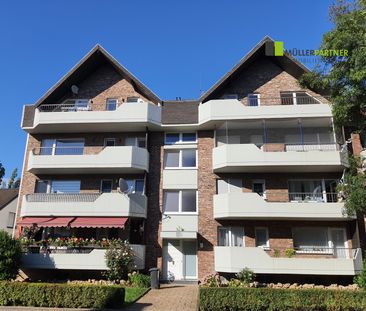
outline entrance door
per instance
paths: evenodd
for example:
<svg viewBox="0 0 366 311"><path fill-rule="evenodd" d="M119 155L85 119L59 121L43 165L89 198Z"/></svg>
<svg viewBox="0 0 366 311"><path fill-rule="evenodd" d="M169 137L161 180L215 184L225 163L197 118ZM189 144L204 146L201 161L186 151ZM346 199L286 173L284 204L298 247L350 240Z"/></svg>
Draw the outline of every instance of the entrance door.
<svg viewBox="0 0 366 311"><path fill-rule="evenodd" d="M173 240L164 240L163 249L163 278L170 281L179 280L183 278L183 257L181 245L181 241L172 239Z"/></svg>
<svg viewBox="0 0 366 311"><path fill-rule="evenodd" d="M185 279L196 279L197 277L197 247L196 242L197 241L194 240L190 241L183 241L183 247L184 265L184 269L183 274Z"/></svg>
<svg viewBox="0 0 366 311"><path fill-rule="evenodd" d="M346 247L347 244L345 230L341 228L334 228L330 229L331 235L332 246L334 250L334 253L337 258L347 258L349 257L348 250Z"/></svg>

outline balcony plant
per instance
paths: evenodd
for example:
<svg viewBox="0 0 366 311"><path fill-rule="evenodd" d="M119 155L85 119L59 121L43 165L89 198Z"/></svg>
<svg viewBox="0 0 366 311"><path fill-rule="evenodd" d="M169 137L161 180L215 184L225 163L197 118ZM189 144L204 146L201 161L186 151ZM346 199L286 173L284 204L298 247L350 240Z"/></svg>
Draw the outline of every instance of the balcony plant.
<svg viewBox="0 0 366 311"><path fill-rule="evenodd" d="M290 258L294 257L296 253L295 249L291 248L289 248L285 250L285 256L289 258Z"/></svg>

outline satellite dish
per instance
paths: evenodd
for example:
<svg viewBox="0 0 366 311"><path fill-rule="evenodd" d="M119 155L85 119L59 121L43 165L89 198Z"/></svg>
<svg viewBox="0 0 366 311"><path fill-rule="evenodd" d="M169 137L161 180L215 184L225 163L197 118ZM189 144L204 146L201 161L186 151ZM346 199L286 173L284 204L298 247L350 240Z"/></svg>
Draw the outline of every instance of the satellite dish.
<svg viewBox="0 0 366 311"><path fill-rule="evenodd" d="M78 86L74 85L72 85L71 88L72 93L76 95L78 94L79 90Z"/></svg>
<svg viewBox="0 0 366 311"><path fill-rule="evenodd" d="M119 191L126 194L128 191L129 190L128 185L125 179L121 178L119 180Z"/></svg>

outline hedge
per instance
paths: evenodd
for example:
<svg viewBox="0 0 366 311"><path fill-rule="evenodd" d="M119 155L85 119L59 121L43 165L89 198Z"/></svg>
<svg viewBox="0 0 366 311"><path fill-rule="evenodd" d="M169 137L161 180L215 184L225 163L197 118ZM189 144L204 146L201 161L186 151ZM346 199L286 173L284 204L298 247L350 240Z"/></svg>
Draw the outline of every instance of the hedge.
<svg viewBox="0 0 366 311"><path fill-rule="evenodd" d="M199 303L200 311L282 311L350 311L366 310L366 291L360 291L333 290L311 289L281 289L259 288L200 288L199 297Z"/></svg>
<svg viewBox="0 0 366 311"><path fill-rule="evenodd" d="M81 284L62 284L40 283L1 282L0 283L0 305L5 306L21 306L44 307L79 308L109 308L122 306L124 302L125 292L124 288L119 286L79 285Z"/></svg>

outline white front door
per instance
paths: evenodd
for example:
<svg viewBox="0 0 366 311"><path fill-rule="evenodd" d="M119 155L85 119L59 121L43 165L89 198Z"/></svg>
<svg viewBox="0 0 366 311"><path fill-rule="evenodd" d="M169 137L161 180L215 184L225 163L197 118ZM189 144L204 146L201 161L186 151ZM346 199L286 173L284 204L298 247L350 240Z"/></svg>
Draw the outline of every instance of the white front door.
<svg viewBox="0 0 366 311"><path fill-rule="evenodd" d="M164 240L163 249L163 279L171 281L183 279L183 255L182 250L181 241L177 239L173 239L171 240Z"/></svg>
<svg viewBox="0 0 366 311"><path fill-rule="evenodd" d="M331 234L331 238L332 246L334 250L334 255L338 258L348 258L349 256L347 246L346 233L344 229L340 228L331 228L330 230Z"/></svg>

